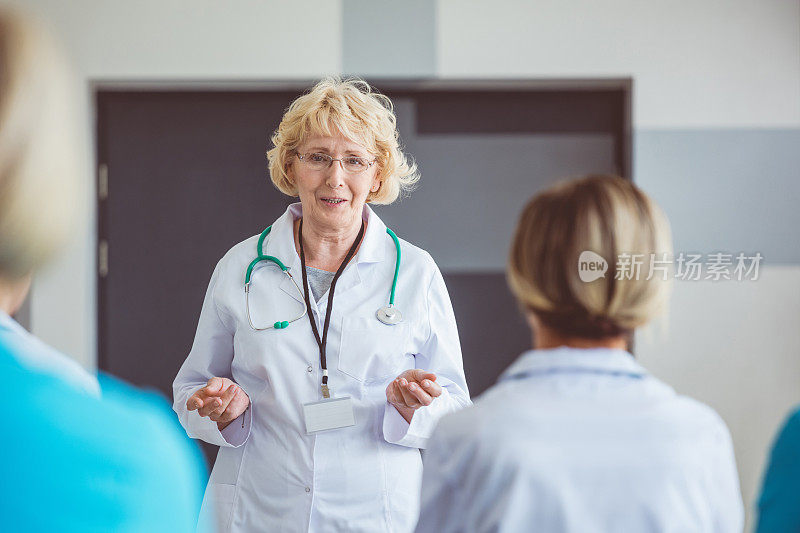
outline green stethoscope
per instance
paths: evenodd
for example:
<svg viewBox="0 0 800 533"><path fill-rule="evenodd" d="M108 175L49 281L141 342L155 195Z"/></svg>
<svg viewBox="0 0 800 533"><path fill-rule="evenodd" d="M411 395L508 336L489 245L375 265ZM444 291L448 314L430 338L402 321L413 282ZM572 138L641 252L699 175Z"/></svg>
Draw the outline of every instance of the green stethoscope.
<svg viewBox="0 0 800 533"><path fill-rule="evenodd" d="M249 324L254 330L259 331L270 329L286 329L289 324L302 318L307 314L307 308L303 291L299 287L289 270L279 258L263 254L263 244L265 239L271 231L271 225L261 233L257 245L257 257L251 261L246 270L245 282L246 312ZM272 262L279 267L284 274L291 280L299 295L304 310L297 317L284 321L277 321L268 326L259 328L254 325L251 318L249 302L249 296L252 272L255 266L262 261ZM399 240L393 231L387 227L386 232L393 240L396 250L396 260L395 269L388 306L382 307L376 311L376 318L385 325L395 325L402 322L402 313L394 307L395 294L401 260L401 253Z"/></svg>

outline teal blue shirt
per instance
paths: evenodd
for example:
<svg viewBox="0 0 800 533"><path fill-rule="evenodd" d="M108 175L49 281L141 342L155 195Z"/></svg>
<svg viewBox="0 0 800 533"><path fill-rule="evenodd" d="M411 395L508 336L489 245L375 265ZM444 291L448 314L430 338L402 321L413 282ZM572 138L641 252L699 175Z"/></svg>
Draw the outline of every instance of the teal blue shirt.
<svg viewBox="0 0 800 533"><path fill-rule="evenodd" d="M156 393L144 393L110 377L100 376L102 399L87 394L53 376L23 367L5 344L0 343L0 371L6 400L3 419L3 437L0 450L0 529L5 531L48 532L189 532L195 530L206 477L205 467L198 449L183 433L165 401Z"/></svg>
<svg viewBox="0 0 800 533"><path fill-rule="evenodd" d="M755 533L790 532L800 532L800 408L789 416L773 445L763 483L762 492L758 502L759 515Z"/></svg>

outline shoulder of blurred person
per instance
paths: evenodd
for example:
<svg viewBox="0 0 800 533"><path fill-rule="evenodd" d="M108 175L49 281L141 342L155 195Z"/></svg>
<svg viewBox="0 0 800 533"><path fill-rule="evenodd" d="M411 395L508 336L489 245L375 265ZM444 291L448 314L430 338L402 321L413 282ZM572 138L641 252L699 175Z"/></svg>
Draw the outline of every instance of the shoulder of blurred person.
<svg viewBox="0 0 800 533"><path fill-rule="evenodd" d="M472 407L446 416L437 428L437 436L451 439L453 444L461 442L468 447L470 441L490 440L494 444L486 449L495 451L511 446L521 438L547 441L548 436L536 430L550 425L567 426L582 419L591 419L604 413L605 417L623 419L629 415L635 420L625 421L626 425L635 424L642 428L651 425L660 428L662 438L667 431L676 436L694 439L701 435L725 436L727 432L725 423L712 408L691 398L676 394L671 387L649 374L631 358L632 365L641 369L642 375L618 390L604 392L602 386L597 386L590 375L581 383L565 372L562 376L556 371L537 383L535 379L517 378L501 379L477 398ZM534 354L555 359L565 354L544 353L540 350L526 352L508 370L512 370L524 357ZM560 352L580 353L585 350L559 348ZM645 432L639 438L647 438L651 433ZM579 354L587 359L595 354ZM614 411L609 413L608 406L613 403ZM589 399L596 400L590 404L585 403Z"/></svg>
<svg viewBox="0 0 800 533"><path fill-rule="evenodd" d="M21 365L26 366L34 370L50 373L59 377L77 389L97 397L101 393L97 377L82 367L79 363L43 342L31 334L6 313L0 311L0 342L12 348L11 352Z"/></svg>
<svg viewBox="0 0 800 533"><path fill-rule="evenodd" d="M625 386L613 385L616 390L598 385L591 375L577 380L568 374L560 375L556 372L539 383L529 379L502 379L475 399L472 407L445 416L437 427L434 438L445 445L448 454L457 455L460 449L472 456L479 455L489 461L502 461L520 453L514 460L535 461L541 459L530 452L529 445L559 447L578 434L569 427L591 434L602 417L606 421L611 420L629 429L625 433L611 436L620 440L634 437L639 441L668 439L671 443L670 453L695 452L702 442L710 445L709 452L714 452L717 445L729 445L730 437L726 424L714 409L692 398L677 394L674 389L648 373L632 360L633 364L642 369L642 375ZM545 357L559 358L559 355L549 354ZM535 353L531 350L519 358Z"/></svg>
<svg viewBox="0 0 800 533"><path fill-rule="evenodd" d="M800 531L800 408L789 415L775 438L764 475L761 494L758 500L758 519L755 531L761 533Z"/></svg>
<svg viewBox="0 0 800 533"><path fill-rule="evenodd" d="M640 511L648 508L654 524L698 524L692 518L670 510L678 507L712 522L720 511L729 515L730 524L741 523L742 517L731 437L723 420L713 409L700 402L678 394L666 384L647 373L614 391L605 391L592 375L584 378L556 374L535 384L532 379L504 379L475 399L473 406L446 416L439 423L426 450L419 532L460 530L451 523L465 525L484 520L487 530L500 524L507 527L558 528L568 523L579 529L603 524L604 511L616 507ZM634 512L630 521L621 518L617 525L639 526ZM442 504L453 513L449 517L435 508ZM522 501L538 501L535 509L518 503Z"/></svg>
<svg viewBox="0 0 800 533"><path fill-rule="evenodd" d="M4 518L3 527L16 531L195 531L206 474L199 451L180 430L166 402L157 394L141 392L115 379L101 376L102 399L82 393L54 376L24 368L6 346L0 344L0 369L7 383L13 383L17 402L6 418L7 434L0 445L0 476L4 481L0 494L0 514Z"/></svg>

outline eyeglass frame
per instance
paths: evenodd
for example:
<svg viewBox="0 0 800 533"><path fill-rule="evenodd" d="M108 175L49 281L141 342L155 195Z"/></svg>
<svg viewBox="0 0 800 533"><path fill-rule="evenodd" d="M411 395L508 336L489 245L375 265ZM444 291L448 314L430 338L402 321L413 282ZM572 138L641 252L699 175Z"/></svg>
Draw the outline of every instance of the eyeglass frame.
<svg viewBox="0 0 800 533"><path fill-rule="evenodd" d="M334 161L338 161L343 171L352 174L357 174L368 171L377 161L377 158L366 162L368 163L366 168L354 172L349 170L344 167L344 158L334 158L328 154L321 152L313 152L302 154L296 151L295 154L300 161L307 164L313 163L304 159L309 155L321 155L329 159L326 169L330 169ZM349 156L351 157L365 160L365 158L358 156Z"/></svg>

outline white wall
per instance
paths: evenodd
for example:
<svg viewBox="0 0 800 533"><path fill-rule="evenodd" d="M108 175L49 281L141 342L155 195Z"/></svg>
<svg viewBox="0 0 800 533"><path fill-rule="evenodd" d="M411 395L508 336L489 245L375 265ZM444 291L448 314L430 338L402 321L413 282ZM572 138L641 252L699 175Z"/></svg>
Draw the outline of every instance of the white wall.
<svg viewBox="0 0 800 533"><path fill-rule="evenodd" d="M800 123L800 2L783 0L717 0L654 2L635 0L549 0L525 1L439 0L438 71L442 77L612 77L632 75L635 79L634 122L638 128L742 127L797 127Z"/></svg>
<svg viewBox="0 0 800 533"><path fill-rule="evenodd" d="M55 28L72 54L81 73L88 79L228 79L307 78L340 71L341 65L341 7L339 1L307 0L292 2L253 0L223 2L208 0L137 0L133 2L121 0L25 0L24 4L39 11Z"/></svg>

